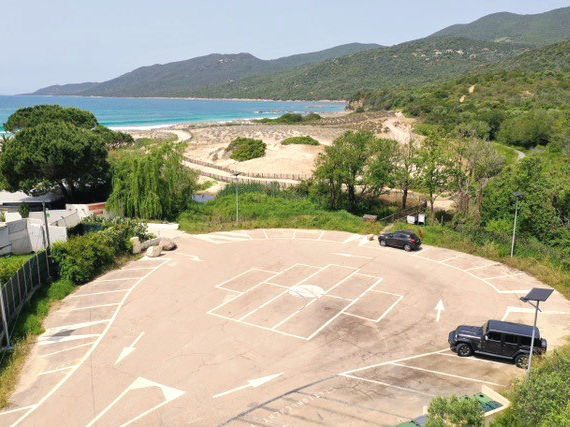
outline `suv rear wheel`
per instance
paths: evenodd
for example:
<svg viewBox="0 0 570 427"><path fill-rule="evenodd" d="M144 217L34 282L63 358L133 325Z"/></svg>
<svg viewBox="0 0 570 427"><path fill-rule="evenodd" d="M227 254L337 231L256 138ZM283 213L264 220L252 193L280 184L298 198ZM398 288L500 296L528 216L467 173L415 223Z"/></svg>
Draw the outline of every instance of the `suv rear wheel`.
<svg viewBox="0 0 570 427"><path fill-rule="evenodd" d="M461 357L468 357L472 355L473 354L473 350L470 345L464 343L457 345L457 354Z"/></svg>
<svg viewBox="0 0 570 427"><path fill-rule="evenodd" d="M515 363L517 367L525 369L528 368L528 362L529 356L530 355L522 353L524 354L519 354L515 359Z"/></svg>
<svg viewBox="0 0 570 427"><path fill-rule="evenodd" d="M381 246L385 247L386 245L386 241L381 239L380 242L380 246Z"/></svg>
<svg viewBox="0 0 570 427"><path fill-rule="evenodd" d="M407 244L404 245L404 250L407 252L411 251L412 247L411 249L411 245Z"/></svg>

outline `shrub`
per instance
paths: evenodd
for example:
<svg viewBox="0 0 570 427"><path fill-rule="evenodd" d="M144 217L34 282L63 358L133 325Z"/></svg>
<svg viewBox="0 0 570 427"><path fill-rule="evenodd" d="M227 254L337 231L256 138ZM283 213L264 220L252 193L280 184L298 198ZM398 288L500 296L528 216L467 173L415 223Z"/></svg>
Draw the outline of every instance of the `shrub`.
<svg viewBox="0 0 570 427"><path fill-rule="evenodd" d="M428 409L428 420L426 427L483 427L483 412L481 406L477 400L473 398L460 398L454 395L448 398L440 396L435 397L431 402Z"/></svg>
<svg viewBox="0 0 570 427"><path fill-rule="evenodd" d="M231 142L225 150L227 152L231 152L230 158L240 161L244 161L256 158L262 157L265 155L266 145L262 140L250 138L238 137Z"/></svg>
<svg viewBox="0 0 570 427"><path fill-rule="evenodd" d="M5 258L0 259L0 283L4 283L10 279L21 267L23 265L31 258L28 254L23 256L12 256Z"/></svg>
<svg viewBox="0 0 570 427"><path fill-rule="evenodd" d="M319 142L315 139L310 136L300 136L298 137L291 137L286 139L281 142L282 145L298 144L311 145L319 145Z"/></svg>
<svg viewBox="0 0 570 427"><path fill-rule="evenodd" d="M29 216L29 212L30 212L28 204L24 203L23 203L19 206L18 211L18 212L22 218L28 218Z"/></svg>

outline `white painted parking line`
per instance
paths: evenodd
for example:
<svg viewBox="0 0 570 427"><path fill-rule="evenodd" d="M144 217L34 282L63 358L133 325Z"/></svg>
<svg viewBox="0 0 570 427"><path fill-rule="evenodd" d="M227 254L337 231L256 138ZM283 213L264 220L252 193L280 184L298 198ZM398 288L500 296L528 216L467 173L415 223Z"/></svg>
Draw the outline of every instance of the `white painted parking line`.
<svg viewBox="0 0 570 427"><path fill-rule="evenodd" d="M189 258L193 261L198 261L196 262L202 261L198 256L187 254L182 253L177 251L178 252L173 252L174 255L184 256Z"/></svg>
<svg viewBox="0 0 570 427"><path fill-rule="evenodd" d="M94 285L95 285L102 282L111 282L115 281L132 280L137 280L140 278L136 278L128 277L129 278L124 278L106 279L98 279L90 283Z"/></svg>
<svg viewBox="0 0 570 427"><path fill-rule="evenodd" d="M532 314L536 313L534 308L524 308L518 307L508 306L502 319L500 320L504 321L506 320L510 313L527 313ZM570 313L559 311L545 310L541 310L541 314L546 314L565 315Z"/></svg>
<svg viewBox="0 0 570 427"><path fill-rule="evenodd" d="M85 310L90 309L101 308L106 307L117 306L120 304L118 303L112 303L108 304L105 304L88 306L84 307L78 307L70 309L64 310L58 310L59 313L65 313L75 311Z"/></svg>
<svg viewBox="0 0 570 427"><path fill-rule="evenodd" d="M272 302L276 300L285 294L289 292L288 288L286 290L274 297L262 304L238 319L238 321L241 321L246 318L255 313Z"/></svg>
<svg viewBox="0 0 570 427"><path fill-rule="evenodd" d="M341 375L346 376L346 374L350 374L362 371L373 368L387 365L393 363L401 362L411 360L428 356L449 351L449 347L444 349L432 352L420 354L394 360L390 361L382 362L347 371L346 371L337 375Z"/></svg>
<svg viewBox="0 0 570 427"><path fill-rule="evenodd" d="M47 336L37 341L38 345L46 345L55 344L63 342L73 341L82 339L86 339L100 336L100 334L83 334L84 335L54 336Z"/></svg>
<svg viewBox="0 0 570 427"><path fill-rule="evenodd" d="M362 236L358 234L354 234L350 236L341 243L345 244L348 243L354 240L356 240L362 237Z"/></svg>
<svg viewBox="0 0 570 427"><path fill-rule="evenodd" d="M91 342L74 346L61 350L54 352L42 355L39 357L46 357L50 356L64 352L69 351L74 349L83 347L91 345L96 341L93 341Z"/></svg>
<svg viewBox="0 0 570 427"><path fill-rule="evenodd" d="M483 268L494 266L499 266L502 264L498 263L490 263L485 265L473 267L463 270L466 271L470 271Z"/></svg>
<svg viewBox="0 0 570 427"><path fill-rule="evenodd" d="M321 232L317 240L321 240L325 232L324 230L322 231Z"/></svg>
<svg viewBox="0 0 570 427"><path fill-rule="evenodd" d="M508 360L506 360L507 364L505 364L505 360L501 362L492 360L475 357L461 358L450 350L450 353L445 353L445 352L437 354L439 356L450 357L464 361L467 363L474 362L478 362L489 363L498 366L504 367L508 364Z"/></svg>
<svg viewBox="0 0 570 427"><path fill-rule="evenodd" d="M100 295L112 293L123 292L127 292L131 289L120 289L118 290L114 290L102 292L90 293L86 294L82 294L72 295L68 296L68 298L79 298L89 296Z"/></svg>
<svg viewBox="0 0 570 427"><path fill-rule="evenodd" d="M513 277L526 274L527 273L521 272L519 272L519 273L503 275L491 277L484 278L484 280L491 280L501 278Z"/></svg>
<svg viewBox="0 0 570 427"><path fill-rule="evenodd" d="M29 408L33 408L37 405L31 405L23 407L14 409L1 412L0 411L0 416L5 415L6 415L24 410L31 409Z"/></svg>
<svg viewBox="0 0 570 427"><path fill-rule="evenodd" d="M41 376L50 374L59 372L68 370L74 367L76 365L71 365L73 366L70 366L53 370L47 371L42 372L37 375L40 376Z"/></svg>
<svg viewBox="0 0 570 427"><path fill-rule="evenodd" d="M447 262L448 261L452 260L458 257L458 255L457 255L450 257L440 261L436 261L439 263L443 263L442 264ZM463 270L461 271L465 271L467 270Z"/></svg>
<svg viewBox="0 0 570 427"><path fill-rule="evenodd" d="M103 323L109 322L111 319L106 319L104 320L100 320L80 323L76 324L61 326L54 327L46 329L46 331L39 337L45 336L49 334L57 333L66 330L73 330L80 329L91 326Z"/></svg>
<svg viewBox="0 0 570 427"><path fill-rule="evenodd" d="M392 362L389 364L396 366L429 373L436 375L446 376L467 381L475 382L492 385L501 387L505 387L504 385L488 381L457 375L439 371L431 370L423 368L407 365L402 364L394 362Z"/></svg>
<svg viewBox="0 0 570 427"><path fill-rule="evenodd" d="M156 267L140 267L138 268L126 268L118 270L119 271L133 271L146 270L150 270Z"/></svg>
<svg viewBox="0 0 570 427"><path fill-rule="evenodd" d="M367 238L369 237L363 237L359 243L358 246L363 246L367 244L367 243L371 241Z"/></svg>
<svg viewBox="0 0 570 427"><path fill-rule="evenodd" d="M398 386L383 382L351 375L349 374L339 374L344 377L355 379L367 382L384 386L390 388L394 388L403 391L412 393L419 394L431 397L435 397L437 395L429 393L416 390L404 387Z"/></svg>

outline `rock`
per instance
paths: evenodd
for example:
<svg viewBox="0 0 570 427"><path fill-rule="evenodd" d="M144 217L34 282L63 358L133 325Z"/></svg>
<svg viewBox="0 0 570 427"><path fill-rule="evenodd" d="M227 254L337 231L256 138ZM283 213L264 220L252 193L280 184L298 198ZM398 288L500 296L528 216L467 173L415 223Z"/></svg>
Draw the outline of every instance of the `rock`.
<svg viewBox="0 0 570 427"><path fill-rule="evenodd" d="M146 256L152 258L157 257L161 254L162 250L161 246L152 246L148 248L146 252Z"/></svg>
<svg viewBox="0 0 570 427"><path fill-rule="evenodd" d="M141 252L141 246L140 241L138 237L132 237L130 240L130 241L132 245L132 250L133 254L137 254Z"/></svg>
<svg viewBox="0 0 570 427"><path fill-rule="evenodd" d="M177 248L177 245L172 240L168 239L161 239L159 245L164 251L171 251Z"/></svg>
<svg viewBox="0 0 570 427"><path fill-rule="evenodd" d="M369 234L368 236L367 234L367 239L370 241L374 240L374 236L375 238L374 234Z"/></svg>

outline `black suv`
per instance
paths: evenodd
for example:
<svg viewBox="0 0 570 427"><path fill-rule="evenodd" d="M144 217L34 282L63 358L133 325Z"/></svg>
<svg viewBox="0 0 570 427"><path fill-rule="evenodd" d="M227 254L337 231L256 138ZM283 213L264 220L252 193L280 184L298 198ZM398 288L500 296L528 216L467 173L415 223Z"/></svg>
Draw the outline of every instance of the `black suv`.
<svg viewBox="0 0 570 427"><path fill-rule="evenodd" d="M392 246L402 248L407 251L411 251L413 249L418 249L421 245L421 241L418 236L411 232L405 231L397 231L393 233L380 235L378 238L380 246Z"/></svg>
<svg viewBox="0 0 570 427"><path fill-rule="evenodd" d="M481 327L460 325L456 330L449 333L448 341L452 350L462 357L468 357L474 353L493 356L513 360L519 368L527 368L533 327L516 323L493 320L489 320ZM540 338L540 331L536 328L533 354L541 354L547 351L547 341Z"/></svg>

